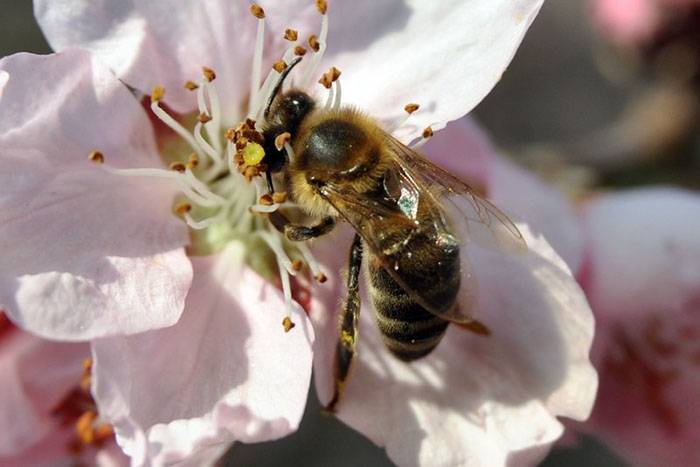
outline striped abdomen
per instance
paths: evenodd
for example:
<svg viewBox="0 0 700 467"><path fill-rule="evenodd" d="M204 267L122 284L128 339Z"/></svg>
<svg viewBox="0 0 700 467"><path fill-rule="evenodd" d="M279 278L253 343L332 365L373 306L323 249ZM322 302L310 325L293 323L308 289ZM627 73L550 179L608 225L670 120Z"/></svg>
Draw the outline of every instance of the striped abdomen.
<svg viewBox="0 0 700 467"><path fill-rule="evenodd" d="M418 359L428 354L437 346L444 334L449 322L436 316L414 301L410 295L402 288L380 264L378 258L370 256L369 265L371 294L375 310L376 320L386 346L399 358L406 361ZM398 267L395 271L407 287L416 292L430 304L439 303L443 306L440 311L449 309L454 306L460 283L459 247L457 243L442 242L439 246L431 236L419 234L409 240L391 259L391 265L395 261ZM386 238L393 237L390 231ZM402 234L398 231L395 238Z"/></svg>

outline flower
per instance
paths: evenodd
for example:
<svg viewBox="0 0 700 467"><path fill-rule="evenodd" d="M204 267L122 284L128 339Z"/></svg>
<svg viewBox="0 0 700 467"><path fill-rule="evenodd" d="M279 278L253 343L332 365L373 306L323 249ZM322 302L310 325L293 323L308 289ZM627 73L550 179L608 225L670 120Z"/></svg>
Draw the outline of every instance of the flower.
<svg viewBox="0 0 700 467"><path fill-rule="evenodd" d="M0 409L0 422L4 436L0 445L0 463L7 466L18 465L53 465L73 462L78 459L83 462L101 465L125 465L126 459L116 447L109 426L88 418L94 404L89 397L89 345L82 343L58 343L45 340L15 328L0 311L0 370L4 374L0 381L3 396ZM76 424L80 417L84 420L82 431L76 432Z"/></svg>
<svg viewBox="0 0 700 467"><path fill-rule="evenodd" d="M700 224L700 196L683 190L667 188L647 188L617 194L601 195L586 204L583 219L586 242L586 254L579 277L596 315L597 329L592 358L600 373L600 393L590 420L578 428L584 432L598 436L634 465L645 466L659 465L674 466L696 465L700 463L699 432L696 424L699 415L700 395L697 390L700 383Z"/></svg>
<svg viewBox="0 0 700 467"><path fill-rule="evenodd" d="M1 240L14 253L0 268L0 301L16 324L38 334L64 340L90 340L94 359L92 392L101 416L114 426L117 442L135 465L173 463L181 460L211 462L234 440L259 441L281 437L298 427L310 379L313 356L319 385L328 384L335 307L339 293L337 243L319 240L314 249L290 244L248 208L264 213L279 207L259 202L264 188L259 173L255 126L280 71L298 56L306 56L289 79L318 95L307 83L334 64L343 70L323 97L331 106L349 102L376 116L406 143L467 113L494 86L541 5L541 0L453 2L332 3L291 1L261 9L240 1L115 3L117 2L35 1L37 19L57 54L44 57L22 54L0 60L0 138L1 157L14 171L0 174ZM459 355L469 360L479 377L452 398L437 404L445 410L420 411L425 416L447 415L457 421L460 435L482 434L485 449L457 451L456 455L507 463L537 459L562 431L556 415L585 418L595 390L595 375L586 359L592 331L590 312L567 267L543 239L521 224L532 251L515 259L476 249L486 322L499 327L493 339L480 340L452 333L433 360L451 372ZM314 274L329 276L328 287L314 287L309 305L312 321L292 298L295 257L304 259ZM360 363L338 414L347 420L355 386L368 377L362 355L378 345L363 325ZM498 177L508 178L505 162L484 180L490 193L498 194ZM151 121L121 81L150 98ZM291 37L317 32L308 46L282 37ZM497 278L508 275L505 288L514 290L497 298ZM507 431L510 420L529 421L521 433ZM525 304L536 307L537 319L531 328L527 322ZM428 462L436 453L430 446L411 462ZM402 107L418 101L423 107L407 119ZM525 340L536 337L540 351L527 352ZM432 406L437 402L432 385L422 403ZM404 374L412 367L383 359ZM384 443L395 457L400 440ZM475 361L473 351L484 353L488 362ZM541 228L562 236L555 223ZM429 371L427 361L416 365L422 374ZM401 376L392 383L403 389ZM374 355L388 359L380 348ZM502 362L506 374L495 371Z"/></svg>

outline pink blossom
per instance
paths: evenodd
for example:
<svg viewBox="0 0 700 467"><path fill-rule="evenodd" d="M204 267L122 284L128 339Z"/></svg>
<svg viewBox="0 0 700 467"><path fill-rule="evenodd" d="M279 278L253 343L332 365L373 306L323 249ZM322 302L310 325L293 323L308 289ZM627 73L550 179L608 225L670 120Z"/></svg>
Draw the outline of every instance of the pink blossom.
<svg viewBox="0 0 700 467"><path fill-rule="evenodd" d="M594 362L600 373L600 391L591 420L582 426L583 431L600 437L635 466L686 466L700 464L700 433L697 422L700 412L700 344L700 196L682 190L666 188L651 188L597 197L586 206L584 218L587 251L580 279L596 314L597 330L593 354Z"/></svg>
<svg viewBox="0 0 700 467"><path fill-rule="evenodd" d="M259 114L276 72L262 72L281 57L291 60L294 45L281 39L284 28L319 34L320 52L309 52L291 79L325 101L326 95L307 85L332 64L342 68L342 100L379 117L406 143L428 126L437 130L468 112L496 83L541 5L541 0L456 2L333 2L323 17L307 0L266 5L266 19L255 20L244 1L171 2L35 1L36 18L57 53L50 56L16 55L0 61L0 158L14 170L0 174L0 243L10 254L0 267L0 301L15 323L37 334L64 340L90 340L94 361L92 393L101 417L113 424L117 442L135 465L212 462L234 441L254 442L282 437L297 428L304 406L314 358L320 397L327 399L340 270L346 253L338 253L342 232L333 239L318 239L312 251L291 245L248 210L258 199L260 183L245 183L233 165L232 146L222 138L224 130ZM530 464L541 458L563 429L555 417L586 418L597 382L587 356L592 336L591 313L565 262L554 252L541 233L564 246L568 226L555 220L571 214L556 196L506 162L499 161L464 122L443 132L451 151L439 151L438 163L453 164L474 145L484 147L484 158L454 168L461 177L483 170L482 186L508 211L511 207L531 249L526 255L511 257L473 247L485 322L497 332L488 340L453 330L435 355L411 366L392 360L378 342L365 310L360 358L338 416L386 447L396 462L408 464ZM291 297L292 252L329 277L328 285L312 287L310 319ZM355 392L363 383L379 392L413 395L386 405L393 427L365 422L372 406ZM150 109L167 132L155 131L140 104L118 78L144 94L154 93ZM425 429L432 433L419 453L404 450ZM163 162L186 161L192 151L198 156L179 172L166 170ZM423 107L404 124L404 104L419 101ZM173 203L185 196L191 209L179 209L185 222L172 215ZM455 431L443 440L435 422L450 420ZM562 253L574 265L580 254L574 246ZM531 194L531 204L509 189L517 186ZM553 209L552 214L539 214L537 200ZM455 393L442 397L439 387L456 386ZM282 318L291 319L297 326L285 333ZM340 84L333 85L331 97L340 102ZM98 168L86 162L87 155L106 164ZM188 125L197 112L211 118ZM403 428L390 437L386 428ZM463 439L481 440L464 446Z"/></svg>
<svg viewBox="0 0 700 467"><path fill-rule="evenodd" d="M80 367L90 354L89 344L80 343L59 343L47 341L15 328L0 311L0 382L2 397L0 411L0 423L3 435L0 445L0 464L7 466L31 465L36 466L72 465L78 461L105 466L126 465L126 459L113 442L113 438L88 445L81 442L76 431L76 423L78 418L91 402L88 393L81 387L84 370Z"/></svg>
<svg viewBox="0 0 700 467"><path fill-rule="evenodd" d="M643 46L648 44L670 20L676 17L683 17L688 14L688 9L700 4L699 0L591 0L591 4L593 20L597 27L606 38L614 43L626 46Z"/></svg>

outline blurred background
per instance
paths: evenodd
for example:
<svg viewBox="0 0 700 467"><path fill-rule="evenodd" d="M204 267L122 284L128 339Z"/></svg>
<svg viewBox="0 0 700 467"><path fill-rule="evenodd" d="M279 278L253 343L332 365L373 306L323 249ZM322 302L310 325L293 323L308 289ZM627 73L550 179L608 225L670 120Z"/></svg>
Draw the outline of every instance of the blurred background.
<svg viewBox="0 0 700 467"><path fill-rule="evenodd" d="M659 44L646 42L644 47L624 47L604 38L593 26L590 13L591 4L581 0L556 0L547 2L502 80L474 112L504 152L574 197L581 196L593 187L600 189L662 183L678 185L696 189L700 187L700 142L697 129L697 67L697 58L682 50L660 51ZM304 465L321 466L392 465L382 450L335 419L322 416L315 394L311 394L306 415L298 433L276 442L234 446L224 461L225 465L240 466ZM50 53L49 48L33 19L31 1L0 0L0 57L20 51ZM583 438L576 447L554 449L542 466L619 466L626 465L600 443Z"/></svg>

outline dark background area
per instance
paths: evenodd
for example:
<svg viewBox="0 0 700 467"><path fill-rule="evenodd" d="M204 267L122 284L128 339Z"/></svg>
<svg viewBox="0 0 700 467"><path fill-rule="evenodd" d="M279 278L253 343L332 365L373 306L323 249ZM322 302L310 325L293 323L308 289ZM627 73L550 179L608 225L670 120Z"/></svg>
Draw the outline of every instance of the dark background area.
<svg viewBox="0 0 700 467"><path fill-rule="evenodd" d="M552 140L557 141L574 139L598 128L613 120L622 107L629 89L614 86L600 74L595 64L591 45L595 40L586 16L586 3L580 0L549 0L534 23L514 61L492 93L473 112L489 130L498 144L506 148L517 148L529 143ZM382 450L354 431L333 418L322 416L315 395L311 393L306 415L298 432L277 442L233 446L224 463L231 466L271 466L284 465L325 466L392 465ZM31 2L27 0L0 0L0 57L20 51L47 53L51 52L33 18ZM608 467L624 465L602 446L585 438L577 449L556 449L542 465L547 467L564 466L587 466Z"/></svg>

